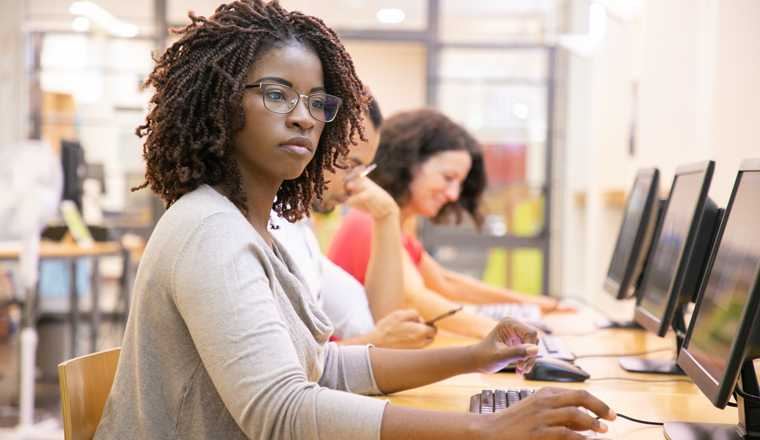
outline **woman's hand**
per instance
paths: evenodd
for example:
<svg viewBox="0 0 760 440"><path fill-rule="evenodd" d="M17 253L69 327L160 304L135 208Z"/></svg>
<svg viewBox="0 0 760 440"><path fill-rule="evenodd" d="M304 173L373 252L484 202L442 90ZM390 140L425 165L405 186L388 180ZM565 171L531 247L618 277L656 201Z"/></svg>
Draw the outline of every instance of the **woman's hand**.
<svg viewBox="0 0 760 440"><path fill-rule="evenodd" d="M367 334L372 338L368 341L377 347L405 349L417 349L422 348L432 343L437 332L435 327L424 324L421 317L416 310L410 309L397 310L378 321L374 329Z"/></svg>
<svg viewBox="0 0 760 440"><path fill-rule="evenodd" d="M482 415L489 418L488 425L485 430L494 434L491 438L510 438L531 440L572 439L581 440L587 438L575 431L591 430L598 433L607 433L608 427L596 418L577 408L582 407L587 409L600 418L611 421L615 420L617 414L603 402L584 390L572 390L549 387L545 387L540 389L532 395L505 410L493 415Z"/></svg>
<svg viewBox="0 0 760 440"><path fill-rule="evenodd" d="M538 341L536 328L512 318L503 318L483 340L473 346L474 352L474 364L476 371L483 373L492 373L504 367L513 361L517 361L516 373L521 376L525 373L530 371L535 362L535 357L538 352Z"/></svg>
<svg viewBox="0 0 760 440"><path fill-rule="evenodd" d="M574 308L563 303L558 299L547 296L532 296L528 298L523 302L537 305L541 307L543 313L553 312L577 312L577 309Z"/></svg>

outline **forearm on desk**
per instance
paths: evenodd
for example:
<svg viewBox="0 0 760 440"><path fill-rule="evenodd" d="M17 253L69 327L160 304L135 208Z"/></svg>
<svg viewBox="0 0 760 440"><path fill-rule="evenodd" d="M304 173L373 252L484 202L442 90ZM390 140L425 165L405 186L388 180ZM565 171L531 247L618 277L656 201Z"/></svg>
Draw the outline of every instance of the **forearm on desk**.
<svg viewBox="0 0 760 440"><path fill-rule="evenodd" d="M381 440L411 440L480 439L481 421L476 417L482 415L461 412L441 411L406 407L390 404L385 407L382 419L381 432Z"/></svg>
<svg viewBox="0 0 760 440"><path fill-rule="evenodd" d="M523 294L506 289L496 287L470 277L444 269L428 254L424 253L420 265L420 271L426 286L447 298L456 301L463 301L476 304L507 302L524 302L526 298Z"/></svg>
<svg viewBox="0 0 760 440"><path fill-rule="evenodd" d="M404 255L404 292L408 306L417 310L424 319L428 320L441 315L455 308L457 305L436 292L426 287L419 272L413 264L408 255ZM497 321L464 311L461 311L436 323L437 327L449 331L481 339L495 326Z"/></svg>
<svg viewBox="0 0 760 440"><path fill-rule="evenodd" d="M374 377L378 387L383 393L391 393L426 385L443 380L456 375L468 373L476 371L474 351L474 345L459 347L447 347L434 349L416 350L385 349L373 347L368 351Z"/></svg>

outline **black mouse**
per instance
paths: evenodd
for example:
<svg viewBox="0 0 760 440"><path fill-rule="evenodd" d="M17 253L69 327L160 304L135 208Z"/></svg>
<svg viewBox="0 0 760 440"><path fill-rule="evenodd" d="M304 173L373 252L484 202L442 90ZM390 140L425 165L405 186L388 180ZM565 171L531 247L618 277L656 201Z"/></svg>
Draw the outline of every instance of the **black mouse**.
<svg viewBox="0 0 760 440"><path fill-rule="evenodd" d="M524 374L525 379L543 381L568 382L583 382L591 376L578 367L568 362L556 359L548 358L537 358L535 364L529 373Z"/></svg>

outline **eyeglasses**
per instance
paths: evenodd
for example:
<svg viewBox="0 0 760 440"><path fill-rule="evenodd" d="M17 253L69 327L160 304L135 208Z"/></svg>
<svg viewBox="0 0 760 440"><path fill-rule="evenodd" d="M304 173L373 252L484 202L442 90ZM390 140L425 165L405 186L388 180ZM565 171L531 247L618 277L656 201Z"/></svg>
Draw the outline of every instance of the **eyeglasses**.
<svg viewBox="0 0 760 440"><path fill-rule="evenodd" d="M309 95L302 95L292 88L278 83L259 83L261 84L246 85L244 89L256 88L260 88L262 91L264 107L273 113L284 114L290 113L300 101L301 96L306 98L307 107L310 114L314 119L323 122L330 122L334 120L337 114L339 108L342 103L342 99L332 95L324 93L316 93Z"/></svg>

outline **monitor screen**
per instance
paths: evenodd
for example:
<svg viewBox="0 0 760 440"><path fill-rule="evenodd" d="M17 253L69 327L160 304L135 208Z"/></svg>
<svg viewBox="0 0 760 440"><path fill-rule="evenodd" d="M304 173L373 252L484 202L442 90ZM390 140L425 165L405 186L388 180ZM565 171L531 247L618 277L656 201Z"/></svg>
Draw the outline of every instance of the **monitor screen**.
<svg viewBox="0 0 760 440"><path fill-rule="evenodd" d="M664 337L673 319L676 309L694 298L712 236L718 208L706 197L715 164L711 161L681 167L677 170L649 260L646 267L637 302L635 320L646 329Z"/></svg>
<svg viewBox="0 0 760 440"><path fill-rule="evenodd" d="M636 281L641 272L650 244L656 221L659 202L659 171L655 169L647 169L638 171L632 190L626 203L623 220L611 260L604 287L610 293L618 299L623 299L632 295L636 286Z"/></svg>
<svg viewBox="0 0 760 440"><path fill-rule="evenodd" d="M760 258L760 203L757 198L760 193L760 170L740 172L719 233L719 242L713 256L705 278L697 308L694 312L684 348L678 362L716 407L724 408L732 392L751 337L750 332L752 323L758 316L758 298L748 302L748 297L757 289Z"/></svg>
<svg viewBox="0 0 760 440"><path fill-rule="evenodd" d="M62 140L61 143L61 159L64 175L64 180L63 199L73 201L81 212L82 210L82 199L84 192L84 180L87 173L87 169L84 151L79 142Z"/></svg>

